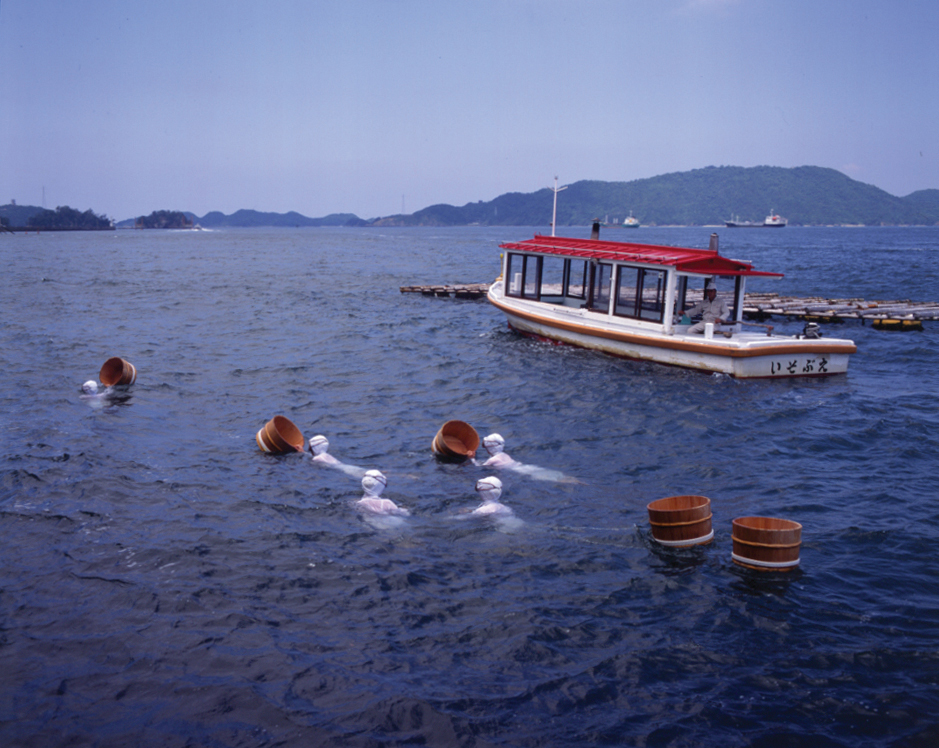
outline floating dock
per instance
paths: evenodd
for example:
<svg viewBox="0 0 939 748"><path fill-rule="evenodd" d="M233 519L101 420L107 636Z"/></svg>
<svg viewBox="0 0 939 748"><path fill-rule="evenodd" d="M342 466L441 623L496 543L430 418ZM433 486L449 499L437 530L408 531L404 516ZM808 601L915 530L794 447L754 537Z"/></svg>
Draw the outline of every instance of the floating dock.
<svg viewBox="0 0 939 748"><path fill-rule="evenodd" d="M922 329L922 322L939 320L939 302L916 302L908 300L870 301L857 298L845 299L827 299L820 297L801 298L781 296L775 293L746 293L744 300L744 316L751 319L764 320L776 316L825 323L840 323L848 321L859 321L864 325L868 320L876 327L887 329Z"/></svg>
<svg viewBox="0 0 939 748"><path fill-rule="evenodd" d="M777 317L825 323L842 323L848 321L860 321L863 325L870 321L872 325L881 329L902 330L922 330L922 322L939 320L939 302L916 302L908 300L870 301L857 298L845 299L827 299L820 297L801 298L784 296L774 293L747 293L744 299L743 318L761 321ZM486 283L444 284L400 286L401 293L419 293L426 296L463 299L479 299L485 297L490 284Z"/></svg>
<svg viewBox="0 0 939 748"><path fill-rule="evenodd" d="M475 299L484 298L488 291L490 283L473 283L471 284L449 284L404 286L400 287L401 293L419 293L426 296L446 297L464 299Z"/></svg>

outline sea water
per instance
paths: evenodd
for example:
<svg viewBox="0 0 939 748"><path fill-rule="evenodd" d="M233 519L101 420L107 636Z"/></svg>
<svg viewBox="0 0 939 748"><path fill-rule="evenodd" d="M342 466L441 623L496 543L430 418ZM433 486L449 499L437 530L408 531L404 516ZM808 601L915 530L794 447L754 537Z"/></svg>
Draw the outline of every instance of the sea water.
<svg viewBox="0 0 939 748"><path fill-rule="evenodd" d="M0 236L4 272L0 302L0 447L0 743L11 746L440 746L933 746L939 736L939 321L918 332L890 333L857 323L822 326L825 337L850 337L859 347L846 376L745 382L524 339L486 302L401 294L400 285L487 282L499 275L499 241L529 239L538 228L334 229L136 231ZM842 298L938 300L939 228L790 228L775 230L719 230L722 253L787 277L751 283L751 290ZM581 481L557 483L501 471L511 525L469 517L482 467L437 463L429 447L438 428L452 418L503 436L514 460L559 471ZM254 434L277 413L290 418L308 437L322 432L338 460L386 473L385 495L412 513L398 526L369 524L352 506L363 493L356 479L300 455L270 456L259 451ZM801 565L790 573L748 571L731 562L731 521L752 514L802 522ZM677 493L709 496L715 533L712 544L685 550L660 547L650 536L646 504ZM138 382L117 398L82 399L80 388L113 355L136 365ZM712 229L642 229L603 236L705 248ZM798 332L802 323L774 320L779 330Z"/></svg>

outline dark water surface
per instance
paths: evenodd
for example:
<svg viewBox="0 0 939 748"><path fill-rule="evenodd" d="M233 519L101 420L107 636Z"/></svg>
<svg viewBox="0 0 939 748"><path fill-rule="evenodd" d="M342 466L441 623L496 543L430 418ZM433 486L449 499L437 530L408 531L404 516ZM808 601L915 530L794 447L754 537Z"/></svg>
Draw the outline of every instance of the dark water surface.
<svg viewBox="0 0 939 748"><path fill-rule="evenodd" d="M534 229L249 230L0 236L4 270L0 303L0 396L4 413L0 473L0 744L7 746L444 746L936 746L939 736L939 322L918 333L886 333L858 324L824 327L826 335L852 337L860 348L846 376L817 380L741 382L517 338L489 304L399 294L401 284L490 281L498 274L498 241L530 238ZM754 288L789 294L924 300L939 298L939 229L789 229L778 231L720 230L723 253L788 275ZM503 435L514 459L562 471L584 482L560 485L503 472L504 499L524 524L512 529L462 517L483 468L435 463L429 445L440 424L453 417ZM336 458L387 473L386 495L413 512L399 529L375 529L350 507L362 492L356 480L302 456L272 457L258 451L254 433L277 412L288 416L308 436L325 433ZM791 574L750 572L731 563L731 520L750 514L786 517L804 524L801 566ZM669 551L650 540L646 503L689 492L711 497L716 537L708 547ZM104 405L79 398L79 388L112 355L134 362L140 375L125 397ZM629 239L706 247L710 229L642 229Z"/></svg>

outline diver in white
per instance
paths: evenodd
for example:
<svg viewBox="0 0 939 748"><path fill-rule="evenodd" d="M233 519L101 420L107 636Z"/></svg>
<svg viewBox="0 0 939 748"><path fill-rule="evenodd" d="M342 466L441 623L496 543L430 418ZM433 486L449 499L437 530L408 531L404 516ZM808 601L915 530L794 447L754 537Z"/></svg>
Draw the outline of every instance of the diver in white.
<svg viewBox="0 0 939 748"><path fill-rule="evenodd" d="M512 509L505 505L499 502L502 490L502 483L498 478L490 476L477 481L475 488L483 503L470 513L474 515L498 515L502 516L513 515Z"/></svg>
<svg viewBox="0 0 939 748"><path fill-rule="evenodd" d="M313 455L313 462L330 466L340 470L348 475L357 478L361 478L365 476L367 472L365 468L343 463L328 453L329 442L325 436L321 435L317 435L309 439L310 449Z"/></svg>
<svg viewBox="0 0 939 748"><path fill-rule="evenodd" d="M112 387L105 387L103 391L99 390L98 383L94 380L88 380L82 384L80 399L87 401L94 408L100 408L111 402L111 399L114 394Z"/></svg>
<svg viewBox="0 0 939 748"><path fill-rule="evenodd" d="M482 439L482 444L490 456L482 465L484 467L505 468L528 476L537 480L570 483L581 483L577 479L566 475L558 471L518 462L504 452L504 439L499 433L493 433Z"/></svg>
<svg viewBox="0 0 939 748"><path fill-rule="evenodd" d="M485 467L509 467L519 464L506 453L504 451L504 439L499 433L492 433L484 438L482 443L488 454L490 455L486 461L481 464Z"/></svg>
<svg viewBox="0 0 939 748"><path fill-rule="evenodd" d="M411 513L405 508L400 507L391 500L379 497L387 483L386 477L379 470L367 470L362 480L362 486L365 493L356 503L356 508L361 511L384 515L393 515L406 516Z"/></svg>
<svg viewBox="0 0 939 748"><path fill-rule="evenodd" d="M467 514L463 514L462 518L480 517L492 522L497 530L502 533L512 534L525 527L525 523L515 515L512 509L499 501L502 491L502 483L498 477L490 476L477 481L474 488L482 500L481 504Z"/></svg>

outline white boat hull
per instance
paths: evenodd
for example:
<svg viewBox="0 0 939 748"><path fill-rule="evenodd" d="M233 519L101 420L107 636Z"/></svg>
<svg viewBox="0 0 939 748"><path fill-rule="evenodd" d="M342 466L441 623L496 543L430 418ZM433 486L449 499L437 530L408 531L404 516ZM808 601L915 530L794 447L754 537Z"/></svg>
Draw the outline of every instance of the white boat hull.
<svg viewBox="0 0 939 748"><path fill-rule="evenodd" d="M711 339L678 331L672 334L661 331L661 325L623 320L577 308L503 297L501 280L490 288L488 300L505 313L510 326L519 332L554 341L605 352L616 356L730 375L736 378L770 378L815 377L846 373L850 356L856 349L852 341L832 339L808 339L743 332L739 326L720 328L734 330L732 337L727 338L718 333Z"/></svg>

